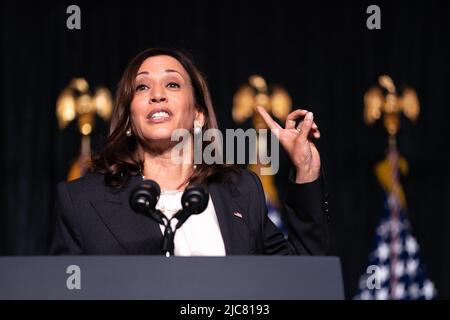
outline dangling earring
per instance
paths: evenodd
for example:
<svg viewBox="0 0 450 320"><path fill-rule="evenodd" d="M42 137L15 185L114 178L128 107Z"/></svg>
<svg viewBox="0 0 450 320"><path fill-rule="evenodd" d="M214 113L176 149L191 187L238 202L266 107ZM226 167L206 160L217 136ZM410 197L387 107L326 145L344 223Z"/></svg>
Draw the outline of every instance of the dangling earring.
<svg viewBox="0 0 450 320"><path fill-rule="evenodd" d="M199 134L202 132L202 127L197 120L195 121L194 122L194 134L198 135Z"/></svg>
<svg viewBox="0 0 450 320"><path fill-rule="evenodd" d="M131 137L132 136L132 132L130 123L130 119L128 116L127 120L127 124L125 125L129 128L126 131L126 135L127 137Z"/></svg>
<svg viewBox="0 0 450 320"><path fill-rule="evenodd" d="M196 136L198 137L193 139L196 140L198 140L198 142L197 144L194 145L198 146L198 144L199 142L200 144L200 151L201 149L201 139L199 136L202 132L202 126L199 121L195 120L194 123L194 136ZM193 167L194 170L197 169L197 164L194 164ZM194 152L196 148L194 146ZM200 138L200 139L196 139L199 138Z"/></svg>

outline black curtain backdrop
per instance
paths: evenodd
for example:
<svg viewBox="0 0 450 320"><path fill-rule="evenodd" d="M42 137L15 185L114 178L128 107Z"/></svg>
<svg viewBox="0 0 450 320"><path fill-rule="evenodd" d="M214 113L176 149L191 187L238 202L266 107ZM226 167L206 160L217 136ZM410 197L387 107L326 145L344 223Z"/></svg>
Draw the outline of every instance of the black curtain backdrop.
<svg viewBox="0 0 450 320"><path fill-rule="evenodd" d="M56 97L74 76L85 76L92 87L103 85L114 90L129 60L142 49L155 46L175 46L189 51L207 76L222 129L236 127L231 118L232 95L251 74L260 73L270 82L286 86L296 106L312 110L322 133L319 146L331 195L334 253L341 257L347 297L352 298L357 291L359 277L364 271L383 204L383 193L373 174L374 165L384 157L387 138L380 123L368 128L363 121L363 94L383 72L391 75L397 85L408 84L417 90L422 108L418 122L413 124L403 118L398 141L400 152L409 161L410 172L403 180L409 207L409 217L430 277L436 283L440 298L450 298L450 232L449 143L445 133L449 117L449 59L448 14L442 1L312 1L301 3L275 1L271 3L239 1L129 1L37 1L30 3L22 1L1 1L0 12L1 35L0 46L2 132L1 180L0 255L20 255L45 254L48 245L56 183L64 179L71 162L79 150L80 139L74 123L63 131L58 130L55 114ZM371 4L380 5L382 15L382 29L371 31L366 28L366 8ZM81 30L68 30L66 9L72 3L81 7ZM98 119L93 141L94 149L98 150L105 138L108 126ZM289 165L284 161L277 179L282 193Z"/></svg>

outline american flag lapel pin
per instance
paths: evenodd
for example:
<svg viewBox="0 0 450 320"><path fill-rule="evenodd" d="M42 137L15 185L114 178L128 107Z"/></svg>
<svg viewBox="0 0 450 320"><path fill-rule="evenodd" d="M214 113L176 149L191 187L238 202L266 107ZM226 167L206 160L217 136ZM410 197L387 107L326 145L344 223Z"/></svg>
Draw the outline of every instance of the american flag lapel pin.
<svg viewBox="0 0 450 320"><path fill-rule="evenodd" d="M233 213L233 215L241 219L243 218L242 214L241 213L236 211L236 212Z"/></svg>

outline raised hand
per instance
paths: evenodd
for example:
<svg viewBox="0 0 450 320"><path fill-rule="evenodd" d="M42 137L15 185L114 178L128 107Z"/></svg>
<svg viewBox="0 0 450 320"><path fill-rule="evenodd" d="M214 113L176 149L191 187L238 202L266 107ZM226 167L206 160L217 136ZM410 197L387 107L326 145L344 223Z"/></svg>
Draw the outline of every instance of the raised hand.
<svg viewBox="0 0 450 320"><path fill-rule="evenodd" d="M313 120L313 113L306 110L300 109L295 110L288 115L286 119L285 128L281 127L267 112L263 107L258 106L257 110L288 154L292 162L296 169L296 183L306 183L314 181L319 177L321 164L320 155L312 140L320 138L320 132ZM296 120L304 115L304 119L296 127Z"/></svg>

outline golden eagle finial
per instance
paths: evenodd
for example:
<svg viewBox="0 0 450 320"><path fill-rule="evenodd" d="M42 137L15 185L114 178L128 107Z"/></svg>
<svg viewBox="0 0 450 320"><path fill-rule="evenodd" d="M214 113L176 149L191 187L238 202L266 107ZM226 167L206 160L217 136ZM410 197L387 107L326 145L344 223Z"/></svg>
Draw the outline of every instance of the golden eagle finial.
<svg viewBox="0 0 450 320"><path fill-rule="evenodd" d="M395 86L391 78L387 75L381 75L378 79L379 86L375 86L369 89L364 96L364 119L367 124L371 124L382 117L386 129L390 136L395 136L398 132L400 125L400 114L403 113L409 120L414 121L417 119L420 111L420 104L415 90L407 86L403 91L401 95L398 94Z"/></svg>

